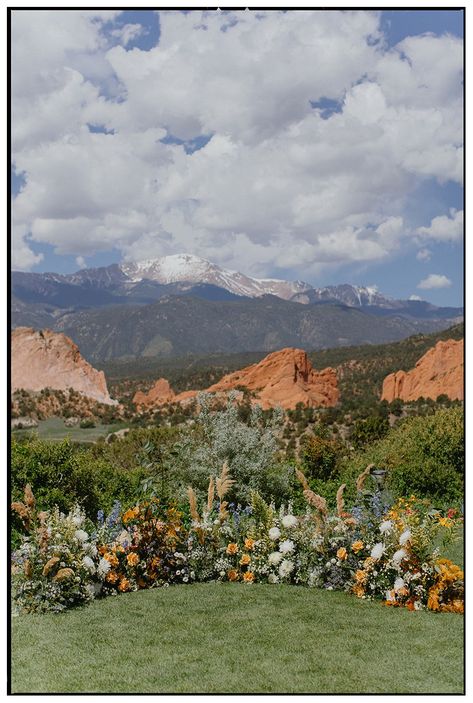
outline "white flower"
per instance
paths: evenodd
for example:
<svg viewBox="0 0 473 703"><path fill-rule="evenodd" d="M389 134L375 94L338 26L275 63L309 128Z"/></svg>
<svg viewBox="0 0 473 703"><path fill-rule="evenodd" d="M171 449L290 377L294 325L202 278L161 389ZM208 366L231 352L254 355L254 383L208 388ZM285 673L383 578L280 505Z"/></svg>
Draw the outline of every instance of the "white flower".
<svg viewBox="0 0 473 703"><path fill-rule="evenodd" d="M88 538L88 533L83 530L80 529L75 531L74 535L77 540L81 542L86 542Z"/></svg>
<svg viewBox="0 0 473 703"><path fill-rule="evenodd" d="M111 567L110 563L104 558L102 557L97 568L97 574L101 576L105 576L107 574Z"/></svg>
<svg viewBox="0 0 473 703"><path fill-rule="evenodd" d="M72 518L72 523L77 526L81 525L82 523L82 518L79 514L75 514Z"/></svg>
<svg viewBox="0 0 473 703"><path fill-rule="evenodd" d="M393 592L389 590L387 591L386 592L386 600L390 602L396 601L395 600L395 596L391 593Z"/></svg>
<svg viewBox="0 0 473 703"><path fill-rule="evenodd" d="M379 531L383 534L390 531L393 527L393 525L392 521L388 520L386 520L381 523L379 527Z"/></svg>
<svg viewBox="0 0 473 703"><path fill-rule="evenodd" d="M282 518L282 524L285 528L289 528L294 527L297 525L298 521L296 517L292 515L287 515Z"/></svg>
<svg viewBox="0 0 473 703"><path fill-rule="evenodd" d="M268 582L272 584L275 584L279 582L279 579L277 575L272 573L268 575Z"/></svg>
<svg viewBox="0 0 473 703"><path fill-rule="evenodd" d="M335 558L332 558L330 561L331 564L334 565L338 562L337 561Z"/></svg>
<svg viewBox="0 0 473 703"><path fill-rule="evenodd" d="M286 540L282 542L281 542L279 546L279 551L284 554L292 552L294 549L294 542L291 540Z"/></svg>
<svg viewBox="0 0 473 703"><path fill-rule="evenodd" d="M182 580L183 580L184 583L187 583L189 579L188 576L184 576Z"/></svg>
<svg viewBox="0 0 473 703"><path fill-rule="evenodd" d="M279 552L273 552L269 555L268 559L269 563L273 565L279 564L282 559L283 558L281 553Z"/></svg>
<svg viewBox="0 0 473 703"><path fill-rule="evenodd" d="M290 573L294 570L295 566L293 562L287 559L286 559L284 560L283 560L279 567L279 575L283 578L290 575Z"/></svg>
<svg viewBox="0 0 473 703"><path fill-rule="evenodd" d="M90 573L94 573L95 571L95 566L93 560L88 556L84 556L82 560L83 565Z"/></svg>
<svg viewBox="0 0 473 703"><path fill-rule="evenodd" d="M276 541L280 537L281 533L278 527L271 527L268 533L269 537L272 541Z"/></svg>
<svg viewBox="0 0 473 703"><path fill-rule="evenodd" d="M393 562L398 565L402 560L404 558L407 556L407 551L402 548L395 552L392 558Z"/></svg>
<svg viewBox="0 0 473 703"><path fill-rule="evenodd" d="M405 583L403 578L401 577L397 577L394 583L394 589L396 592L400 590L405 587Z"/></svg>
<svg viewBox="0 0 473 703"><path fill-rule="evenodd" d="M86 589L91 599L95 598L95 588L93 584L88 584L86 585Z"/></svg>
<svg viewBox="0 0 473 703"><path fill-rule="evenodd" d="M376 560L380 559L383 554L385 550L385 545L382 543L378 543L373 546L373 547L371 551L371 557Z"/></svg>
<svg viewBox="0 0 473 703"><path fill-rule="evenodd" d="M411 537L411 531L408 529L406 529L400 536L399 541L399 543L402 547Z"/></svg>

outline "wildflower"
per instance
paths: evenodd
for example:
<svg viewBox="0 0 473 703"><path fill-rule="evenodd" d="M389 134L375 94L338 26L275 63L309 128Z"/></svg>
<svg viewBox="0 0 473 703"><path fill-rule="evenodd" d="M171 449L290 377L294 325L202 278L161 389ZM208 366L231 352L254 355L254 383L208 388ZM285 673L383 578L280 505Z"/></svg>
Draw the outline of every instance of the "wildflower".
<svg viewBox="0 0 473 703"><path fill-rule="evenodd" d="M286 540L279 544L279 551L284 554L292 552L294 549L294 542L290 540Z"/></svg>
<svg viewBox="0 0 473 703"><path fill-rule="evenodd" d="M402 547L411 537L411 532L408 528L400 535L399 539L399 543Z"/></svg>
<svg viewBox="0 0 473 703"><path fill-rule="evenodd" d="M125 524L130 521L137 517L139 514L139 507L135 506L137 507L130 509L125 512L122 519L124 524Z"/></svg>
<svg viewBox="0 0 473 703"><path fill-rule="evenodd" d="M239 577L239 574L237 570L236 569L232 569L228 571L227 576L229 581L237 581Z"/></svg>
<svg viewBox="0 0 473 703"><path fill-rule="evenodd" d="M336 554L338 559L341 560L346 560L347 558L347 551L345 547L342 547L338 549Z"/></svg>
<svg viewBox="0 0 473 703"><path fill-rule="evenodd" d="M402 548L398 550L393 554L392 560L394 564L399 565L402 560L407 556L407 553L405 549Z"/></svg>
<svg viewBox="0 0 473 703"><path fill-rule="evenodd" d="M298 521L296 517L292 515L287 515L282 518L282 524L285 528L289 528L294 527L297 525Z"/></svg>
<svg viewBox="0 0 473 703"><path fill-rule="evenodd" d="M118 588L119 591L124 592L130 590L130 583L127 578L122 578L120 581Z"/></svg>
<svg viewBox="0 0 473 703"><path fill-rule="evenodd" d="M274 584L279 583L279 579L277 575L272 573L268 575L268 582L272 584Z"/></svg>
<svg viewBox="0 0 473 703"><path fill-rule="evenodd" d="M107 575L105 580L111 583L116 583L119 577L117 573L111 570Z"/></svg>
<svg viewBox="0 0 473 703"><path fill-rule="evenodd" d="M382 543L378 543L373 546L373 547L371 551L371 557L376 560L380 559L383 554L385 550L385 545Z"/></svg>
<svg viewBox="0 0 473 703"><path fill-rule="evenodd" d="M118 559L115 554L111 553L112 552L108 552L104 554L104 558L109 562L111 566L117 566L119 562Z"/></svg>
<svg viewBox="0 0 473 703"><path fill-rule="evenodd" d="M383 534L390 531L393 527L393 523L389 520L386 520L381 523L379 527L379 531Z"/></svg>
<svg viewBox="0 0 473 703"><path fill-rule="evenodd" d="M95 569L95 565L92 559L88 556L84 556L82 560L83 565L90 573L94 573Z"/></svg>
<svg viewBox="0 0 473 703"><path fill-rule="evenodd" d="M254 580L254 574L250 571L248 571L244 573L243 577L243 581L249 583L253 582Z"/></svg>
<svg viewBox="0 0 473 703"><path fill-rule="evenodd" d="M439 524L443 527L451 528L454 523L453 522L449 517L440 517L438 520Z"/></svg>
<svg viewBox="0 0 473 703"><path fill-rule="evenodd" d="M279 564L283 557L282 556L281 552L273 552L269 555L268 560L270 564L275 565Z"/></svg>
<svg viewBox="0 0 473 703"><path fill-rule="evenodd" d="M136 566L139 562L140 560L138 554L135 553L137 552L133 552L127 555L127 561L128 565L132 566Z"/></svg>
<svg viewBox="0 0 473 703"><path fill-rule="evenodd" d="M275 541L280 538L281 533L278 527L271 527L268 533L269 538L273 541Z"/></svg>
<svg viewBox="0 0 473 703"><path fill-rule="evenodd" d="M254 545L254 540L250 538L246 538L244 542L245 549L252 550Z"/></svg>
<svg viewBox="0 0 473 703"><path fill-rule="evenodd" d="M245 566L243 565L248 565L251 561L251 557L247 554L243 554L240 560L240 565Z"/></svg>
<svg viewBox="0 0 473 703"><path fill-rule="evenodd" d="M290 575L290 573L294 570L295 566L293 562L287 559L286 559L281 562L281 563L279 567L279 575L283 578Z"/></svg>
<svg viewBox="0 0 473 703"><path fill-rule="evenodd" d="M356 541L352 543L351 547L352 551L356 553L363 549L363 542L360 540L356 540Z"/></svg>
<svg viewBox="0 0 473 703"><path fill-rule="evenodd" d="M386 591L386 600L387 604L390 604L396 601L395 591L394 590L390 590Z"/></svg>
<svg viewBox="0 0 473 703"><path fill-rule="evenodd" d="M352 591L356 597L361 598L365 595L365 591L362 584L357 584L352 587ZM331 586L330 589L328 590L331 590Z"/></svg>
<svg viewBox="0 0 473 703"><path fill-rule="evenodd" d="M83 542L87 541L88 537L88 533L83 530L80 529L75 531L74 535L76 539L80 542Z"/></svg>
<svg viewBox="0 0 473 703"><path fill-rule="evenodd" d="M226 553L232 555L237 553L238 551L238 545L235 543L230 543L227 545L226 552Z"/></svg>

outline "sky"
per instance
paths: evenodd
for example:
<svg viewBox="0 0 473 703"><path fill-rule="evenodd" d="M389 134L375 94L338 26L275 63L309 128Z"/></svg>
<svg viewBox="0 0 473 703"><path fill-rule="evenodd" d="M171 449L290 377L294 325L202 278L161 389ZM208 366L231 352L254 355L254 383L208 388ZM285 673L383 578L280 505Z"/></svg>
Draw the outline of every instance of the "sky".
<svg viewBox="0 0 473 703"><path fill-rule="evenodd" d="M16 270L70 272L81 268L187 252L253 276L304 280L316 286L346 283L375 286L384 294L398 298L418 297L442 305L463 305L463 13L455 10L327 11L129 11L93 10L12 11L12 266Z"/></svg>

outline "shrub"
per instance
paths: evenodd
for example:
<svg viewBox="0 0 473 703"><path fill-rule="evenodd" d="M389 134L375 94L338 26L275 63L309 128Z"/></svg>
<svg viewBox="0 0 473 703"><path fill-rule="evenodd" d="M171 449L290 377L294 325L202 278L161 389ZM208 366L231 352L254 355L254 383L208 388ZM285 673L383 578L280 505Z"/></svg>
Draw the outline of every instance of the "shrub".
<svg viewBox="0 0 473 703"><path fill-rule="evenodd" d="M389 423L386 417L372 416L365 419L356 421L350 436L350 440L355 448L359 448L379 439L386 435L389 430Z"/></svg>
<svg viewBox="0 0 473 703"><path fill-rule="evenodd" d="M300 458L304 466L304 471L309 479L316 479L324 481L334 478L336 471L337 456L339 448L335 441L319 435L307 435L302 438L301 445Z"/></svg>
<svg viewBox="0 0 473 703"><path fill-rule="evenodd" d="M431 415L405 418L389 431L387 435L369 447L346 458L341 465L341 480L347 483L370 463L387 470L387 485L396 497L413 493L421 497L430 497L438 504L460 502L463 497L464 455L464 437L463 412L459 406L440 410Z"/></svg>

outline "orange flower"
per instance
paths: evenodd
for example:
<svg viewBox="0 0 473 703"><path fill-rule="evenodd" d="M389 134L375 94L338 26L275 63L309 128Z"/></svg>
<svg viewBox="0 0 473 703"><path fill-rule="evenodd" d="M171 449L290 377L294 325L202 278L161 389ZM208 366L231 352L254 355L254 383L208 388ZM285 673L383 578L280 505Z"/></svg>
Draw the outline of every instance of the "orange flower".
<svg viewBox="0 0 473 703"><path fill-rule="evenodd" d="M358 552L362 549L363 549L364 544L363 543L361 540L356 540L356 541L352 543L351 547L353 552L357 553Z"/></svg>
<svg viewBox="0 0 473 703"><path fill-rule="evenodd" d="M227 545L226 552L227 554L231 554L232 555L237 553L238 551L238 545L235 543L230 543Z"/></svg>
<svg viewBox="0 0 473 703"><path fill-rule="evenodd" d="M375 563L375 559L373 557L369 556L364 561L364 566L365 568L369 568L371 566Z"/></svg>
<svg viewBox="0 0 473 703"><path fill-rule="evenodd" d="M230 582L231 581L237 581L239 577L239 574L237 570L236 569L232 569L228 571L227 576Z"/></svg>
<svg viewBox="0 0 473 703"><path fill-rule="evenodd" d="M251 538L246 538L244 544L245 548L249 550L252 550L254 545L254 540Z"/></svg>
<svg viewBox="0 0 473 703"><path fill-rule="evenodd" d="M118 579L119 578L117 573L115 571L111 570L112 571L109 571L106 577L106 581L107 581L110 583L116 583L116 582Z"/></svg>
<svg viewBox="0 0 473 703"><path fill-rule="evenodd" d="M136 506L134 508L127 510L124 514L122 519L124 524L135 518L139 515L139 508L140 507Z"/></svg>
<svg viewBox="0 0 473 703"><path fill-rule="evenodd" d="M127 578L122 578L120 581L118 588L119 591L124 592L130 590L130 583Z"/></svg>
<svg viewBox="0 0 473 703"><path fill-rule="evenodd" d="M352 587L352 591L356 597L360 598L364 595L365 591L362 585L361 584L357 584Z"/></svg>
<svg viewBox="0 0 473 703"><path fill-rule="evenodd" d="M240 560L240 565L244 566L249 564L251 562L251 558L250 555L246 554L243 554Z"/></svg>
<svg viewBox="0 0 473 703"><path fill-rule="evenodd" d="M362 585L362 584L366 583L367 575L365 571L361 570L357 570L355 574L355 579L357 583L358 584Z"/></svg>
<svg viewBox="0 0 473 703"><path fill-rule="evenodd" d="M128 565L132 566L136 566L139 562L140 560L138 555L134 552L133 552L127 555L127 561Z"/></svg>
<svg viewBox="0 0 473 703"><path fill-rule="evenodd" d="M345 547L342 547L338 549L336 555L339 560L346 560L347 558L347 551Z"/></svg>
<svg viewBox="0 0 473 703"><path fill-rule="evenodd" d="M243 576L243 580L250 583L254 581L254 575L252 572L248 571L246 572L245 572Z"/></svg>
<svg viewBox="0 0 473 703"><path fill-rule="evenodd" d="M112 565L110 566L117 566L119 562L118 559L115 554L108 552L104 554L104 558Z"/></svg>
<svg viewBox="0 0 473 703"><path fill-rule="evenodd" d="M56 575L53 579L55 581L60 581L67 580L74 576L74 571L70 568L63 568L58 571Z"/></svg>

